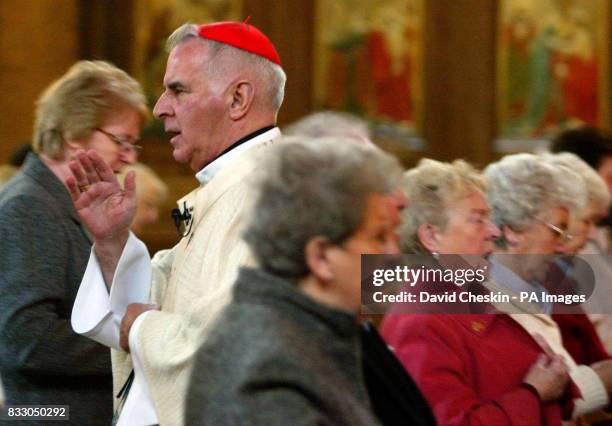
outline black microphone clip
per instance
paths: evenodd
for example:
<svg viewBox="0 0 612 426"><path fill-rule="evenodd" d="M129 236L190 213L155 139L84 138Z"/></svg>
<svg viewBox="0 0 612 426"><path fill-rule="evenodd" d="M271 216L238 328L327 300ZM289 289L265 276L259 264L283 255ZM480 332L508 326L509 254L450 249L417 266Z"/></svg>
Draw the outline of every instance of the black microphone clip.
<svg viewBox="0 0 612 426"><path fill-rule="evenodd" d="M178 235L184 237L190 234L193 222L193 217L191 213L193 207L188 208L185 200L183 206L183 210L178 208L174 208L171 213L171 216L177 229Z"/></svg>

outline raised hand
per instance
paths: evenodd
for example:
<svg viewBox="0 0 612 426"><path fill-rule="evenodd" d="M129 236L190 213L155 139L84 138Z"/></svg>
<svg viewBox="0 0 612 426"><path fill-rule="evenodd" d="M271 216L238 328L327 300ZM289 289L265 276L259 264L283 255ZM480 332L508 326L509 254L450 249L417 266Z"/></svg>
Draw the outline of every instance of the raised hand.
<svg viewBox="0 0 612 426"><path fill-rule="evenodd" d="M135 176L133 171L125 178L125 189L122 188L112 170L93 149L86 152L81 150L77 152L75 160L71 161L69 165L74 177L69 177L66 182L76 209L84 223L94 237L97 243L118 239L126 239L129 228L136 211L135 184Z"/></svg>

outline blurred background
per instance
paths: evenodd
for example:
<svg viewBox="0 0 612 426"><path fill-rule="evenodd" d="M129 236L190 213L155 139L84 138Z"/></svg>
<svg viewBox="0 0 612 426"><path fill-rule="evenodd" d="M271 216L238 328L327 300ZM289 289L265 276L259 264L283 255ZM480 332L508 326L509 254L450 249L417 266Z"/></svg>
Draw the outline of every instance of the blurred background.
<svg viewBox="0 0 612 426"><path fill-rule="evenodd" d="M351 112L369 121L375 141L410 166L424 156L444 161L462 157L480 167L508 152L532 150L544 145L558 131L585 123L610 129L610 0L141 0L0 0L0 163L6 163L17 148L31 137L34 103L41 91L79 59L105 59L128 71L144 85L152 108L160 92L166 58L164 41L174 28L187 21L201 23L222 20L242 20L251 15L251 23L265 32L276 45L288 76L285 101L279 118L281 128L314 111L324 108ZM159 175L170 189L160 209L160 221L141 232L151 251L173 245L179 238L169 215L176 199L197 186L191 170L175 164L160 122L152 121L143 134L144 151L140 159Z"/></svg>

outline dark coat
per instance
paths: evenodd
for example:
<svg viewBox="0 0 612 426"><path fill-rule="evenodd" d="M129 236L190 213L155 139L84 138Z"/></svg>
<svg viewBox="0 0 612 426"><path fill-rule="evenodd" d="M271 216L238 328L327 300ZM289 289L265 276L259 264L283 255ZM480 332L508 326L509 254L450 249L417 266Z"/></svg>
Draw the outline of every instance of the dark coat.
<svg viewBox="0 0 612 426"><path fill-rule="evenodd" d="M7 404L61 404L70 406L70 421L75 424L110 424L112 416L112 381L109 349L74 333L70 324L72 306L90 254L91 241L79 219L67 190L62 183L36 155L30 154L22 170L0 193L0 373L6 390Z"/></svg>
<svg viewBox="0 0 612 426"><path fill-rule="evenodd" d="M373 426L379 424L372 411L363 380L359 328L354 315L322 305L301 292L291 283L258 270L242 268L234 290L234 300L221 314L215 327L198 352L187 397L186 425L320 425Z"/></svg>
<svg viewBox="0 0 612 426"><path fill-rule="evenodd" d="M420 426L436 426L436 420L427 402L414 381L371 323L366 321L361 328L364 379L374 411L384 426L401 426L405 425Z"/></svg>

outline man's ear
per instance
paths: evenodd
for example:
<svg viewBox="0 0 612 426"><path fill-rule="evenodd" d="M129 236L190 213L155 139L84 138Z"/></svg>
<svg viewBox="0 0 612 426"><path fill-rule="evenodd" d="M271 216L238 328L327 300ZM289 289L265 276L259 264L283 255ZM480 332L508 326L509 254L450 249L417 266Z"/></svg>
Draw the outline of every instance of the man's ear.
<svg viewBox="0 0 612 426"><path fill-rule="evenodd" d="M305 261L312 275L320 282L329 282L333 280L334 274L330 261L329 254L329 249L333 247L331 243L324 237L320 236L317 236L310 239L307 243L304 250Z"/></svg>
<svg viewBox="0 0 612 426"><path fill-rule="evenodd" d="M439 243L437 235L437 231L435 226L431 224L421 224L417 230L417 235L422 245L430 252L439 252Z"/></svg>
<svg viewBox="0 0 612 426"><path fill-rule="evenodd" d="M240 80L233 84L232 87L230 109L230 118L235 121L239 120L245 116L249 110L254 100L255 88L253 84L247 80Z"/></svg>

